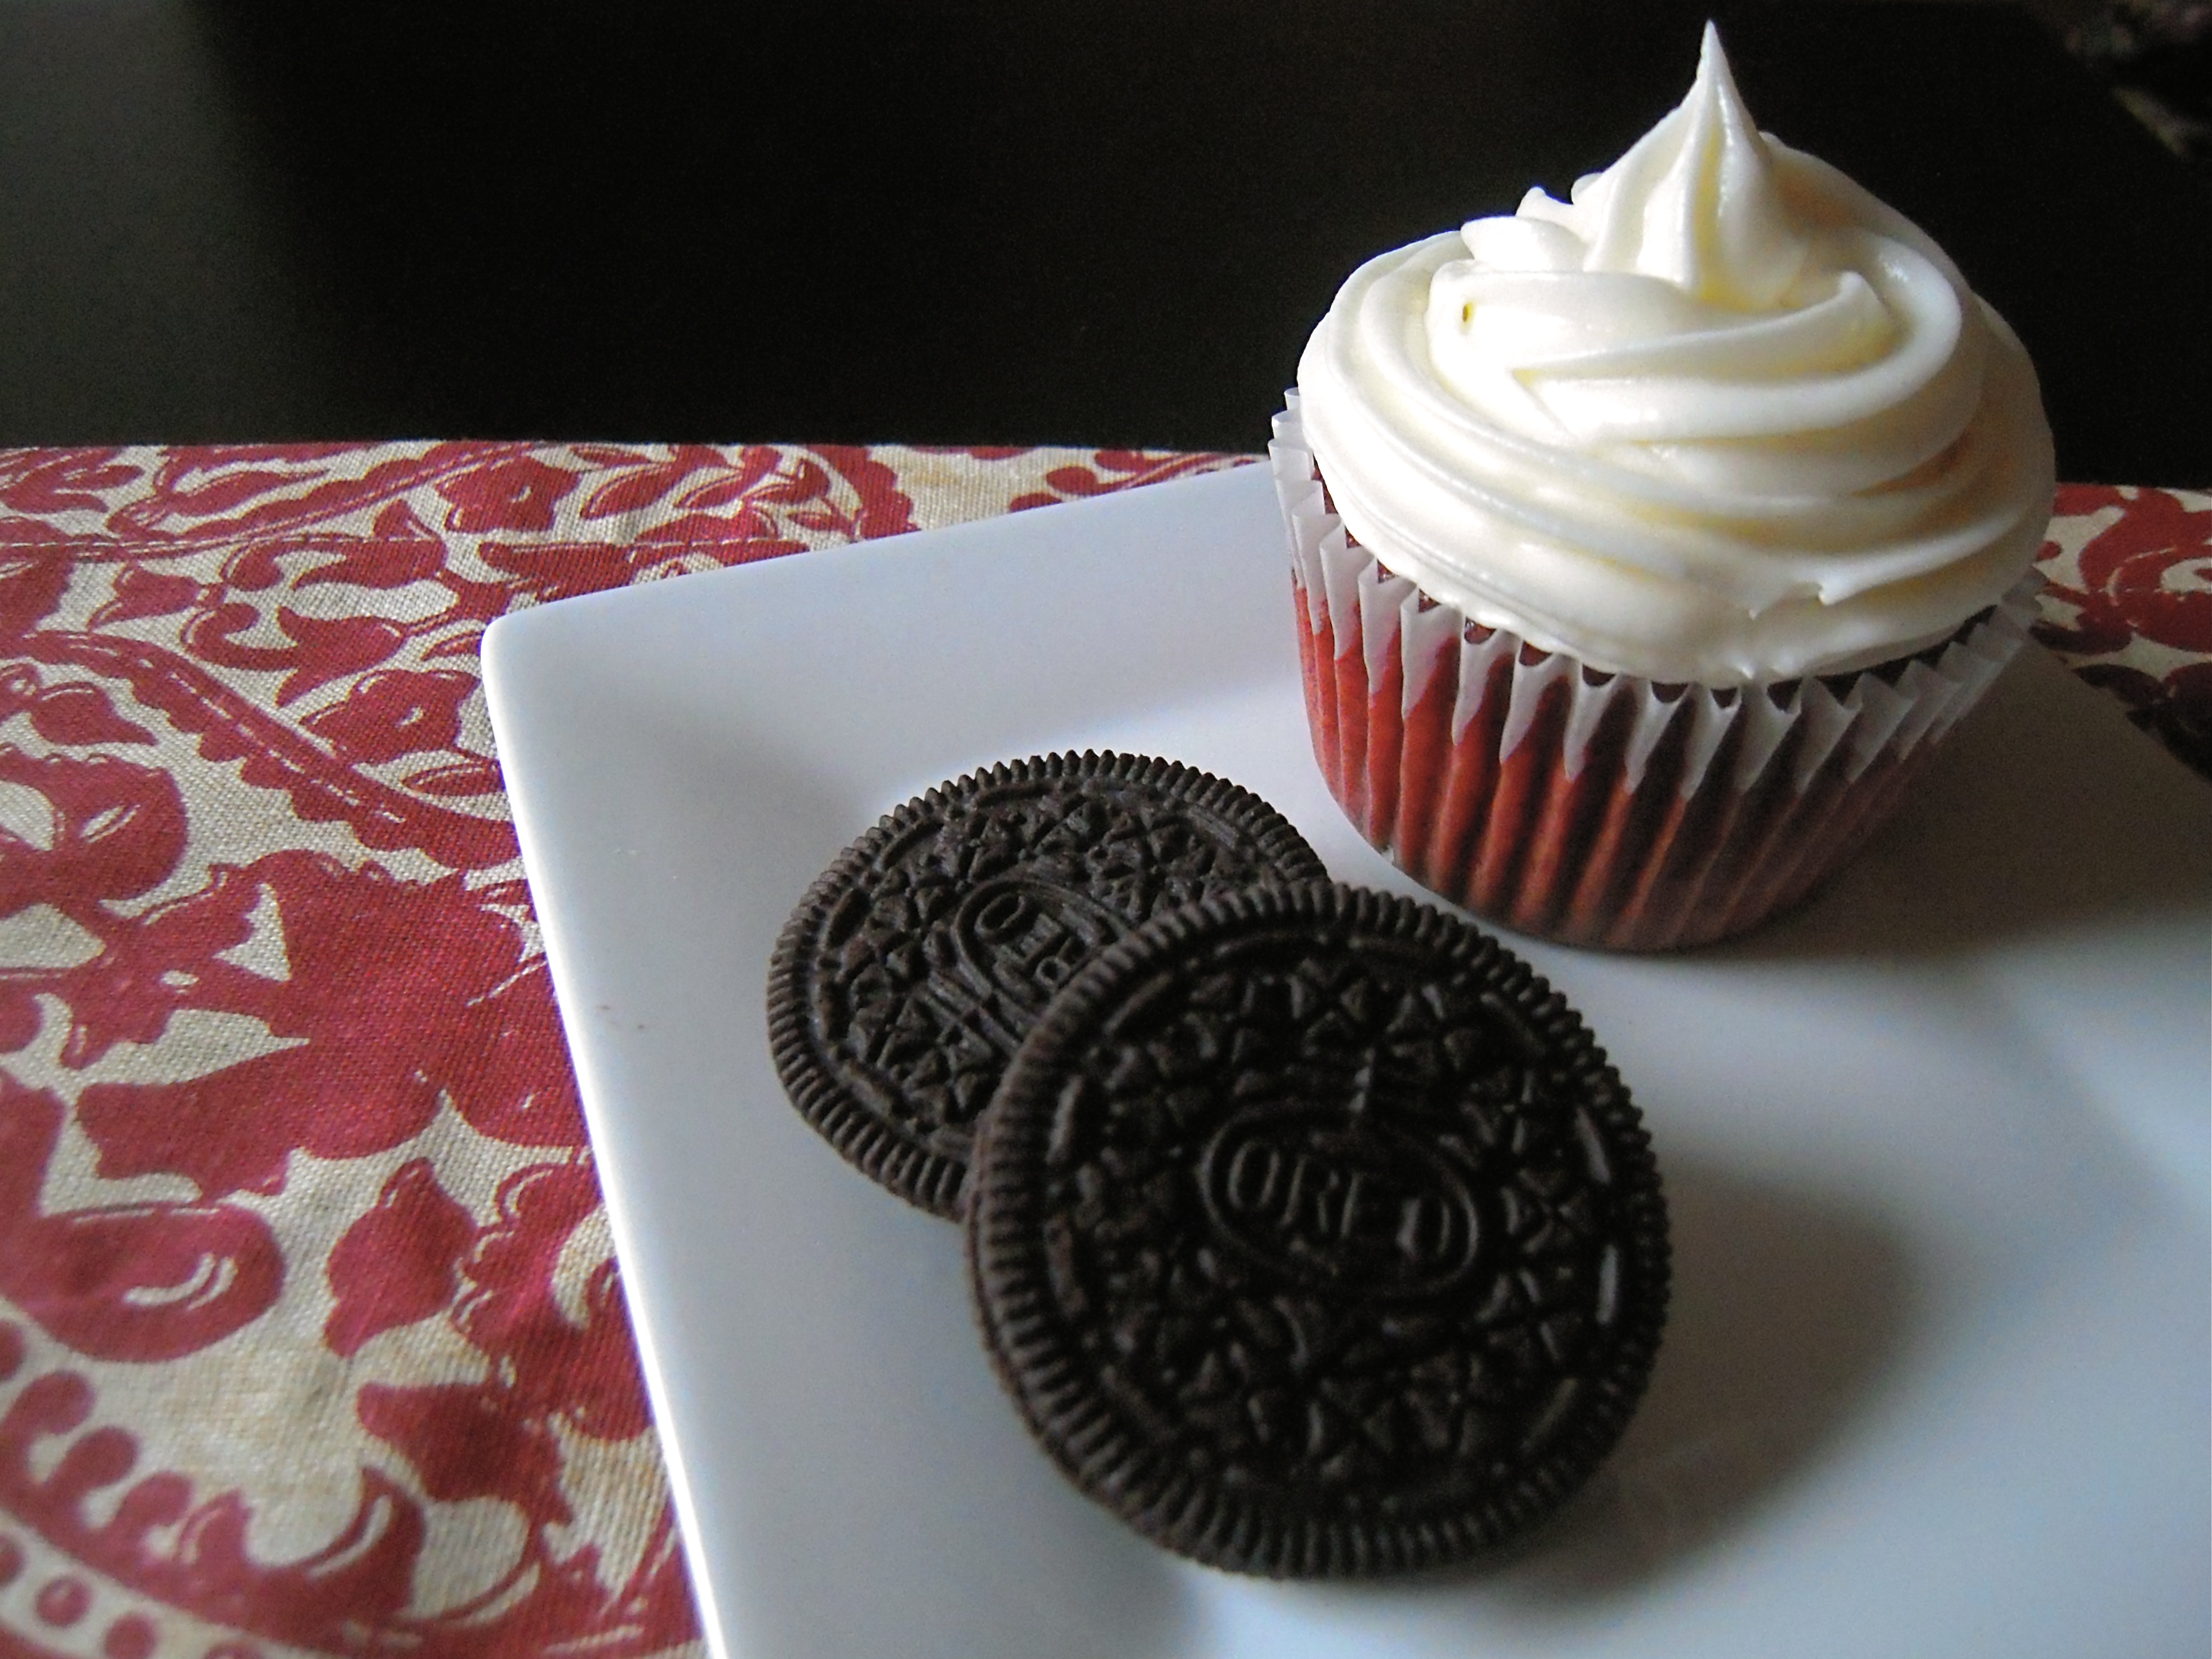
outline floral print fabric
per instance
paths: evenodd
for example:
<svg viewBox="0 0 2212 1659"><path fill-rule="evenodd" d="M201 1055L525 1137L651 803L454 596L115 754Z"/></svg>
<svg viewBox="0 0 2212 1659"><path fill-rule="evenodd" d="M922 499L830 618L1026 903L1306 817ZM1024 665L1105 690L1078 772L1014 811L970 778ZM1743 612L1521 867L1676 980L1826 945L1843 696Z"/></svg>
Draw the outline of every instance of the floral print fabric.
<svg viewBox="0 0 2212 1659"><path fill-rule="evenodd" d="M424 1659L588 1650L609 1656L701 1651L593 1174L491 745L476 665L483 627L506 611L582 592L995 514L1240 463L1243 458L1090 450L431 443L0 453L0 1656L205 1659L404 1650ZM2212 771L2212 497L2077 486L2061 492L2042 638L2194 765Z"/></svg>

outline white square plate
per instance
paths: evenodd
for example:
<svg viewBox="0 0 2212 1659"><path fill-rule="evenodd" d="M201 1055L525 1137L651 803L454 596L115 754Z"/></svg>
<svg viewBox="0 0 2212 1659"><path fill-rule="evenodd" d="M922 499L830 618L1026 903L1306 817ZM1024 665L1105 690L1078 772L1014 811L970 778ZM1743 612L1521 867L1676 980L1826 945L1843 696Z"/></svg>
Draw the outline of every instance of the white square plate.
<svg viewBox="0 0 2212 1659"><path fill-rule="evenodd" d="M1351 1588L1249 1583L1188 1565L1145 1544L1061 1482L1000 1397L969 1323L956 1231L881 1194L820 1143L786 1103L769 1065L762 1006L765 960L787 911L843 844L909 794L983 763L1065 747L1117 747L1193 762L1257 790L1299 824L1340 878L1411 890L1336 811L1312 765L1301 710L1285 559L1264 467L981 524L577 599L501 620L484 647L492 710L709 1637L719 1659L1206 1659L1982 1655L2202 1659L2211 1642L2212 1328L2207 1115L2212 1092L2212 794L2036 650L2008 673L1899 822L1808 909L1735 946L1656 960L1524 947L1599 1032L1649 1118L1671 1196L1676 1255L1675 1311L1648 1400L1616 1456L1538 1550L1492 1576Z"/></svg>

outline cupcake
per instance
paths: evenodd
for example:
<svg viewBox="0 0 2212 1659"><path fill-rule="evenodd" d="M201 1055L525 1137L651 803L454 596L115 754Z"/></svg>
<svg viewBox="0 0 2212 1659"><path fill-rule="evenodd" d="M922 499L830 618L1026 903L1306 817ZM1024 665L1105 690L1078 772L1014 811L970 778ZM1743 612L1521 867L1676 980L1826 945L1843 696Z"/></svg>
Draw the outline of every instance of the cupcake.
<svg viewBox="0 0 2212 1659"><path fill-rule="evenodd" d="M1924 234L1833 169L1757 131L1710 25L1690 95L1607 170L1577 180L1566 204L1532 189L1514 216L1484 219L1374 258L1350 276L1308 344L1270 449L1291 547L1306 696L1317 759L1336 799L1371 842L1427 888L1512 928L1572 943L1638 951L1692 945L1744 931L1806 896L1860 847L2025 637L2055 474L2035 374L2017 338Z"/></svg>

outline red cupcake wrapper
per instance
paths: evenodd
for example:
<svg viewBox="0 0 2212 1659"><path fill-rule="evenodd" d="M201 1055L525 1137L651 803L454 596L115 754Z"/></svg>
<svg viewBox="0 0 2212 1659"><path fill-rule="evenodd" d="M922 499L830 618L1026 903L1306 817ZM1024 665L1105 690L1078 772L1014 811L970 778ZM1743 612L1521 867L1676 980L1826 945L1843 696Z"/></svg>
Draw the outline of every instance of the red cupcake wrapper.
<svg viewBox="0 0 2212 1659"><path fill-rule="evenodd" d="M1316 758L1334 797L1371 844L1430 890L1515 930L1577 945L1645 951L1704 944L1744 931L1796 902L1850 859L1892 811L1960 716L1981 696L2025 639L2040 579L2032 574L1941 648L1843 677L1809 678L1771 690L1672 686L1595 670L1469 619L1387 569L1345 533L1303 440L1294 397L1269 449L1291 548L1305 695Z"/></svg>

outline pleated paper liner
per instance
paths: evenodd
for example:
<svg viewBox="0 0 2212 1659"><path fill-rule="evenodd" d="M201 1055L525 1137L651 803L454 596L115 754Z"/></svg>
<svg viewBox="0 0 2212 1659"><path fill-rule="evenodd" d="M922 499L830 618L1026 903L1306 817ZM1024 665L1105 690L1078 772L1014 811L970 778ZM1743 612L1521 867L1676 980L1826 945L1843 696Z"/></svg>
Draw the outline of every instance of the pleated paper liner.
<svg viewBox="0 0 2212 1659"><path fill-rule="evenodd" d="M1978 701L2025 639L2040 579L2032 574L1940 647L1854 673L1741 690L1671 685L1597 672L1468 618L1389 571L1349 537L1328 502L1293 406L1278 417L1270 456L1291 544L1305 696L1316 758L1334 796L1370 843L1425 887L1511 929L1573 944L1637 951L1687 947L1739 933L1796 903L1849 860L1893 810L1961 715Z"/></svg>

